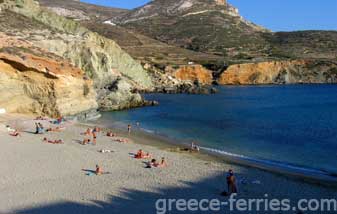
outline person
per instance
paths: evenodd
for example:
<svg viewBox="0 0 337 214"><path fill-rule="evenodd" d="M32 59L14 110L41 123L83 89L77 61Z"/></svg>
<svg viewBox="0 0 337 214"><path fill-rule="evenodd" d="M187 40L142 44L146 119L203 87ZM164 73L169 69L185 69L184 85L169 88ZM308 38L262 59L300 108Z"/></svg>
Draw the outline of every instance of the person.
<svg viewBox="0 0 337 214"><path fill-rule="evenodd" d="M129 142L128 139L127 139L117 138L119 139L114 139L114 141L121 143L128 143Z"/></svg>
<svg viewBox="0 0 337 214"><path fill-rule="evenodd" d="M48 132L60 132L66 128L62 127L57 127L55 128L49 128L45 130Z"/></svg>
<svg viewBox="0 0 337 214"><path fill-rule="evenodd" d="M82 145L90 144L91 142L90 138L85 138L82 143Z"/></svg>
<svg viewBox="0 0 337 214"><path fill-rule="evenodd" d="M131 125L129 123L128 128L128 134L131 134Z"/></svg>
<svg viewBox="0 0 337 214"><path fill-rule="evenodd" d="M166 167L167 165L166 161L164 157L163 156L160 164L159 167Z"/></svg>
<svg viewBox="0 0 337 214"><path fill-rule="evenodd" d="M60 140L62 139L51 141L53 140L47 140L49 139L45 138L42 140L46 143L57 144L64 144L63 140Z"/></svg>
<svg viewBox="0 0 337 214"><path fill-rule="evenodd" d="M115 151L103 149L98 151L101 153L111 153Z"/></svg>
<svg viewBox="0 0 337 214"><path fill-rule="evenodd" d="M98 165L96 165L96 169L95 174L98 175L102 175L103 173L103 172L102 168Z"/></svg>
<svg viewBox="0 0 337 214"><path fill-rule="evenodd" d="M191 145L191 151L194 151L199 152L200 150L199 146L194 142L192 142Z"/></svg>
<svg viewBox="0 0 337 214"><path fill-rule="evenodd" d="M148 162L146 168L158 167L159 163L157 163L156 159L152 159L152 160Z"/></svg>
<svg viewBox="0 0 337 214"><path fill-rule="evenodd" d="M134 157L137 159L142 159L151 158L151 157L150 153L146 153L146 155L141 148Z"/></svg>
<svg viewBox="0 0 337 214"><path fill-rule="evenodd" d="M107 134L108 137L116 137L117 135L111 131L108 131Z"/></svg>
<svg viewBox="0 0 337 214"><path fill-rule="evenodd" d="M84 134L88 136L91 136L92 131L89 127Z"/></svg>
<svg viewBox="0 0 337 214"><path fill-rule="evenodd" d="M35 134L39 134L40 132L40 128L38 124L39 123L35 123L35 127L36 129Z"/></svg>
<svg viewBox="0 0 337 214"><path fill-rule="evenodd" d="M140 128L140 123L138 122L137 121L136 125L139 130Z"/></svg>
<svg viewBox="0 0 337 214"><path fill-rule="evenodd" d="M64 120L62 116L61 115L58 119L57 117L57 124L61 124Z"/></svg>
<svg viewBox="0 0 337 214"><path fill-rule="evenodd" d="M96 143L97 136L96 131L94 131L92 132L93 138L93 145L96 145L97 141Z"/></svg>
<svg viewBox="0 0 337 214"><path fill-rule="evenodd" d="M228 174L226 178L227 182L228 190L228 194L230 195L234 193L237 193L236 179L234 175L234 172L231 168L228 172Z"/></svg>
<svg viewBox="0 0 337 214"><path fill-rule="evenodd" d="M95 128L94 126L93 132L96 132L98 133L102 130L100 128L96 126Z"/></svg>
<svg viewBox="0 0 337 214"><path fill-rule="evenodd" d="M11 132L8 134L15 137L21 136L19 132L17 131L19 130L15 130Z"/></svg>

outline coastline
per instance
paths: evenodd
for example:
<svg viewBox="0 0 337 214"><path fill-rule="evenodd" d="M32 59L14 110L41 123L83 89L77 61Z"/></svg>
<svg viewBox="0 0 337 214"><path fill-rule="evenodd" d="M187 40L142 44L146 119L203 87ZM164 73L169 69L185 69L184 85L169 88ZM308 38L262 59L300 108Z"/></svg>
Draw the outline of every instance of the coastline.
<svg viewBox="0 0 337 214"><path fill-rule="evenodd" d="M191 153L194 157L213 161L229 163L245 167L250 167L279 175L293 179L313 184L336 188L337 191L337 175L321 170L298 166L290 164L266 160L255 159L248 157L229 153L210 148L201 147L199 153ZM97 125L103 128L118 130L118 134L136 141L140 144L154 146L160 149L168 149L171 151L176 152L181 149L187 148L191 145L182 142L178 139L171 138L165 135L138 128L132 131L132 135L130 135L121 127L127 127L127 125L119 121L119 125L111 125L96 123L92 121L94 123L81 123L84 125L96 126Z"/></svg>
<svg viewBox="0 0 337 214"><path fill-rule="evenodd" d="M154 213L156 200L160 198L198 198L218 198L222 200L227 200L219 194L227 188L225 182L225 174L228 169L233 169L237 178L240 198L259 198L267 194L271 197L278 198L288 198L292 200L297 200L301 198L337 198L337 193L335 189L308 183L264 171L251 167L246 167L221 161L216 157L205 154L195 154L174 152L175 145L168 145L167 139L145 133L133 133L129 136L125 131L113 130L117 132L119 137L129 137L130 143L125 144L116 142L100 133L97 146L79 144L78 140L84 139L80 134L88 125L92 127L97 124L65 123L66 130L58 133L49 133L42 135L35 135L31 133L34 129L34 121L27 117L23 118L18 115L11 121L20 121L20 125L24 130L21 137L17 138L8 135L7 131L0 128L0 133L2 148L0 152L0 169L3 173L0 179L0 213L65 213L72 212L101 213L126 213L133 212ZM145 151L148 151L158 159L164 156L168 162L168 168L146 169L142 160L136 160L129 155L141 148ZM80 169L93 169L96 164L100 164L106 172L111 173L103 176L88 176ZM43 137L54 139L62 138L66 144L59 145L47 144L42 142ZM110 154L103 154L97 151L102 149L109 149L115 151ZM42 121L46 127L51 125L46 121ZM2 123L7 120L0 116Z"/></svg>

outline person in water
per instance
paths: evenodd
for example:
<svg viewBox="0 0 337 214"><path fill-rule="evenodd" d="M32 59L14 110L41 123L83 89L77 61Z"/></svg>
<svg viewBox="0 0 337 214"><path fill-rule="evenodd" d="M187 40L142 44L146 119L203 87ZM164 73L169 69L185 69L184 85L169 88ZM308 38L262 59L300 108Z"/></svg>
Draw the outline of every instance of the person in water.
<svg viewBox="0 0 337 214"><path fill-rule="evenodd" d="M228 174L226 178L228 189L228 195L230 195L234 193L235 193L239 192L237 191L236 180L234 173L234 172L231 168L228 172Z"/></svg>
<svg viewBox="0 0 337 214"><path fill-rule="evenodd" d="M96 165L96 169L95 174L98 175L102 175L103 173L103 172L102 168L98 165Z"/></svg>

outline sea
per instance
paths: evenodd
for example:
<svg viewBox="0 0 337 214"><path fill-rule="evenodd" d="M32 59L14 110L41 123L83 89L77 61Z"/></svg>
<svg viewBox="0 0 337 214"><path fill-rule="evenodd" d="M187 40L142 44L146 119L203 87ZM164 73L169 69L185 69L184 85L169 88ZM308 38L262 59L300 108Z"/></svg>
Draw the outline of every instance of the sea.
<svg viewBox="0 0 337 214"><path fill-rule="evenodd" d="M312 172L325 173L332 175L337 175L337 85L323 85L279 85L257 86L224 86L218 87L219 93L211 95L165 94L148 94L144 95L146 99L159 101L160 105L115 112L105 112L100 120L102 123L116 125L130 124L146 132L164 136L170 138L179 143L187 145L194 141L202 148L222 155L254 161L260 163Z"/></svg>

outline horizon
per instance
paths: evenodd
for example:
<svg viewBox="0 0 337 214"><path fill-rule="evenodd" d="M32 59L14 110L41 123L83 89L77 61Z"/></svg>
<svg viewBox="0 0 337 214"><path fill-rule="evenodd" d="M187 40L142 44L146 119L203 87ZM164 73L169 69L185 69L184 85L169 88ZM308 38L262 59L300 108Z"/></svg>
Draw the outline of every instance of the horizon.
<svg viewBox="0 0 337 214"><path fill-rule="evenodd" d="M295 31L316 30L337 31L337 1L333 0L326 0L323 5L321 2L314 0L305 1L303 0L299 0L295 2L291 0L275 0L271 1L267 0L243 1L239 0L227 0L230 4L238 8L241 16L242 16L247 20L276 32L281 31ZM132 2L101 0L80 0L83 2L99 5L119 8L128 9L133 9L144 5L150 1L148 0L133 0Z"/></svg>

